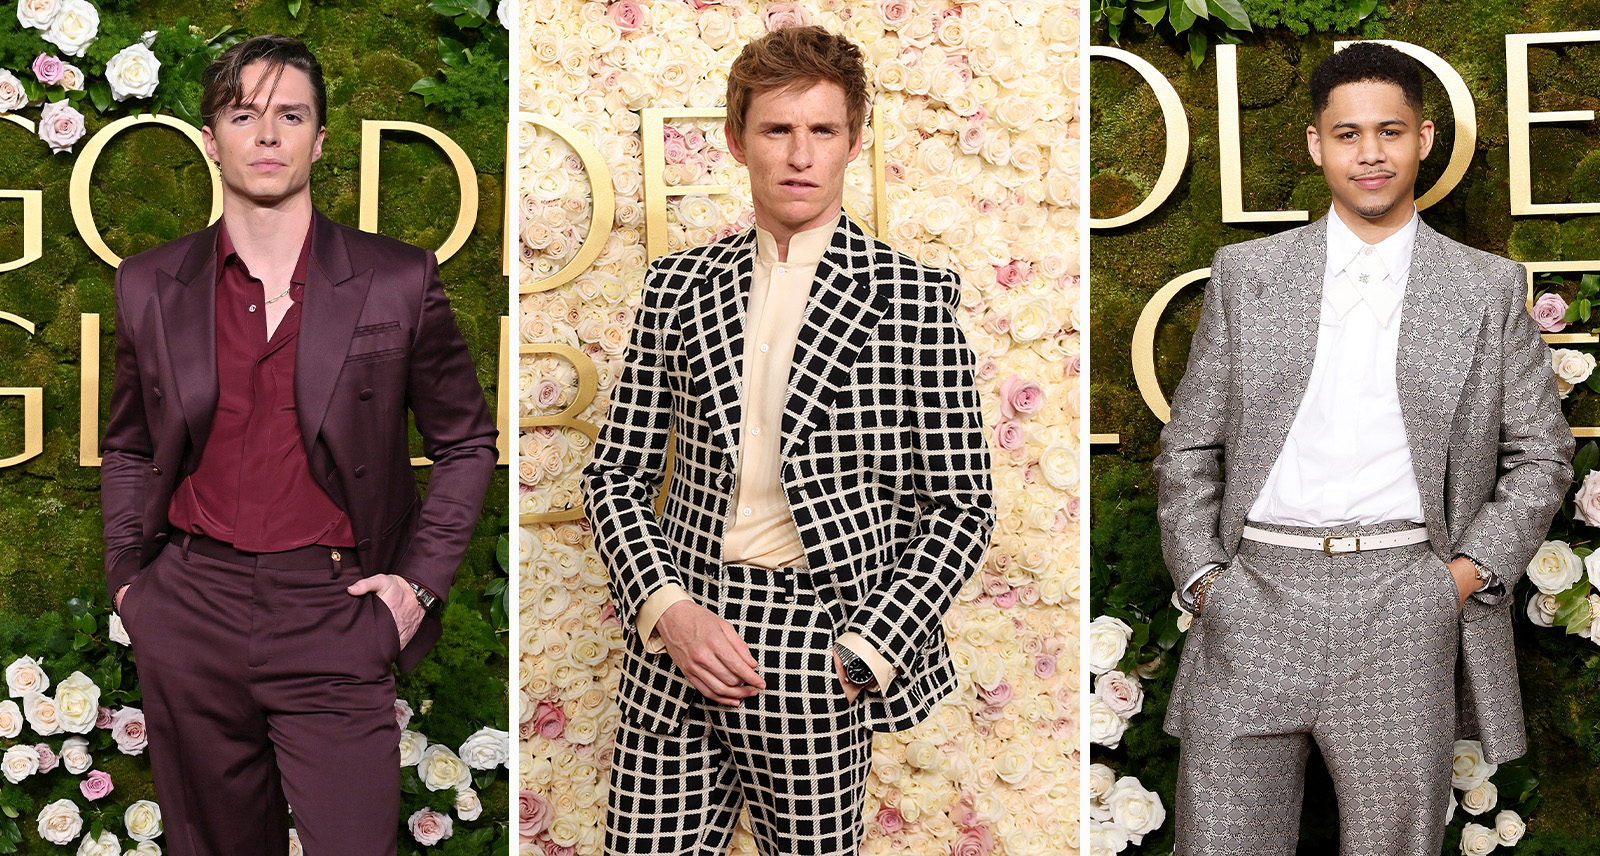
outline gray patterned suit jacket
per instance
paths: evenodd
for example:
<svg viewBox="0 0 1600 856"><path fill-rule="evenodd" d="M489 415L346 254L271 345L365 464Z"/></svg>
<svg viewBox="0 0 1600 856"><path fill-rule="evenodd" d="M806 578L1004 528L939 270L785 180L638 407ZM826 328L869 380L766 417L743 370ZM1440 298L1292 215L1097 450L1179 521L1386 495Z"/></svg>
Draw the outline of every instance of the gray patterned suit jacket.
<svg viewBox="0 0 1600 856"><path fill-rule="evenodd" d="M961 289L956 273L925 267L870 236L843 214L818 269L796 347L782 422L781 477L816 590L834 618L837 633L860 632L899 672L887 690L865 692L865 721L876 731L903 731L922 719L956 685L942 620L957 593L981 563L995 519L988 449L975 379L976 362L955 315ZM661 257L650 265L625 364L583 484L586 506L627 641L618 699L624 715L649 730L671 733L698 694L665 653L646 654L635 625L647 597L672 582L703 605L716 604L724 527L735 482L742 403L745 304L755 259L756 233L751 229L712 244ZM669 448L675 456L663 512L652 507L667 469Z"/></svg>
<svg viewBox="0 0 1600 856"><path fill-rule="evenodd" d="M1514 262L1451 241L1419 221L1403 309L1397 361L1397 387L1432 550L1444 561L1465 553L1495 573L1505 586L1474 595L1464 607L1457 683L1460 734L1481 738L1489 760L1506 761L1525 752L1521 699L1512 644L1510 594L1539 546L1572 478L1573 438L1560 410L1549 350L1526 311L1524 270ZM1206 563L1227 561L1238 549L1247 514L1282 448L1307 386L1315 354L1326 253L1326 219L1295 230L1222 248L1215 257L1185 376L1177 388L1155 466L1164 557L1178 586Z"/></svg>

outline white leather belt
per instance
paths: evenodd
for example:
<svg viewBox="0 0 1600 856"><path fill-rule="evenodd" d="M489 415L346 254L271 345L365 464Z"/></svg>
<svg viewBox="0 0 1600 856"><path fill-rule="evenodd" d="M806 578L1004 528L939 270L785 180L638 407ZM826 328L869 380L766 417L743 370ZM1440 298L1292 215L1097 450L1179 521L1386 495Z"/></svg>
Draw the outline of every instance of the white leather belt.
<svg viewBox="0 0 1600 856"><path fill-rule="evenodd" d="M1422 527L1395 532L1367 535L1332 535L1320 537L1282 533L1246 526L1243 531L1243 537L1249 540L1278 546L1319 551L1331 556L1412 545L1427 542L1429 538L1426 528Z"/></svg>

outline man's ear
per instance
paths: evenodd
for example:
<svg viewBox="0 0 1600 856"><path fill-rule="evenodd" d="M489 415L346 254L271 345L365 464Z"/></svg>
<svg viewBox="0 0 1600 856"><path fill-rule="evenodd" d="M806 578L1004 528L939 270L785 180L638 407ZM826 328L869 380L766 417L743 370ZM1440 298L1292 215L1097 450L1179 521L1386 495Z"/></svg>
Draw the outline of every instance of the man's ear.
<svg viewBox="0 0 1600 856"><path fill-rule="evenodd" d="M326 136L326 129L324 125L323 127L319 128L312 152L312 162L319 160L322 155L322 146Z"/></svg>
<svg viewBox="0 0 1600 856"><path fill-rule="evenodd" d="M1307 146L1311 157L1315 165L1321 168L1320 136L1314 124L1307 126L1306 131Z"/></svg>
<svg viewBox="0 0 1600 856"><path fill-rule="evenodd" d="M729 125L725 123L724 128L724 133L729 153L736 162L742 165L746 165L746 158L740 141Z"/></svg>
<svg viewBox="0 0 1600 856"><path fill-rule="evenodd" d="M214 162L219 161L216 140L209 125L203 124L201 128L202 145L207 158Z"/></svg>
<svg viewBox="0 0 1600 856"><path fill-rule="evenodd" d="M1434 123L1430 120L1424 120L1419 127L1419 136L1420 140L1419 159L1424 159L1428 156L1435 138L1435 128Z"/></svg>

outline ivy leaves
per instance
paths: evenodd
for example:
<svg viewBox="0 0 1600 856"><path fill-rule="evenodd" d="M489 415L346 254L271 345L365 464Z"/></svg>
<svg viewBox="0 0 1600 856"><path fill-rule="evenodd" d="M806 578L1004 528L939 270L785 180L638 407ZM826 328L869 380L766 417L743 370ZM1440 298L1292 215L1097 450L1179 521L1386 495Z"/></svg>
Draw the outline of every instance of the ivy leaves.
<svg viewBox="0 0 1600 856"><path fill-rule="evenodd" d="M442 67L436 74L416 81L409 91L422 96L425 105L454 115L463 116L481 109L504 110L504 94L509 83L508 34L504 27L491 25L489 0L432 0L428 6L439 14L451 18L455 26L461 29L463 38L438 37L437 48Z"/></svg>
<svg viewBox="0 0 1600 856"><path fill-rule="evenodd" d="M1160 33L1181 39L1187 44L1189 60L1196 69L1202 64L1212 38L1225 43L1239 43L1239 34L1253 31L1249 16L1240 0L1097 0L1092 12L1094 23L1105 22L1111 41L1120 43L1123 27L1130 22L1129 13Z"/></svg>

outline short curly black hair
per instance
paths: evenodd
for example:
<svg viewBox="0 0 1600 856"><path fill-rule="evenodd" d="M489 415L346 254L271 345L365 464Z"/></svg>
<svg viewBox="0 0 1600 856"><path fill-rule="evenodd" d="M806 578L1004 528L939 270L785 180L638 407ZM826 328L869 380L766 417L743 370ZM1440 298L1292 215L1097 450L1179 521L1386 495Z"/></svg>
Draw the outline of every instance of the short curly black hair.
<svg viewBox="0 0 1600 856"><path fill-rule="evenodd" d="M1422 75L1417 63L1402 52L1390 46L1374 42L1358 42L1336 52L1318 64L1311 74L1310 83L1314 122L1328 104L1333 90L1342 85L1361 82L1379 82L1393 84L1401 89L1405 102L1420 118L1424 104Z"/></svg>

